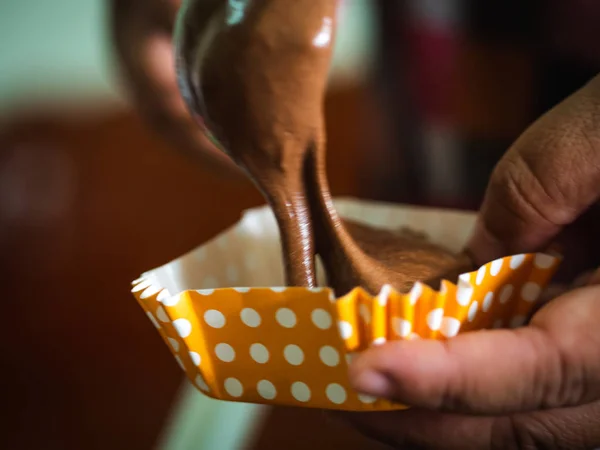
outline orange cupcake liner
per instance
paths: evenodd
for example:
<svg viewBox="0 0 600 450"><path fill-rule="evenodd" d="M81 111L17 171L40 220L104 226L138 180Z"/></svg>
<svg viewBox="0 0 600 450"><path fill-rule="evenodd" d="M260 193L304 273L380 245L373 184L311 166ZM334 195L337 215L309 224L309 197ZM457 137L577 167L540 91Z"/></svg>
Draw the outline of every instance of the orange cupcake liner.
<svg viewBox="0 0 600 450"><path fill-rule="evenodd" d="M541 253L516 255L496 260L459 277L457 285L444 280L438 292L421 283L416 283L408 294L400 294L386 284L375 297L358 288L337 299L329 288L265 287L248 287L193 289L189 286L198 275L190 269L204 264L214 275L206 275L209 283L218 284L220 278L245 280L239 265L248 263L247 245L241 243L259 241L269 249L251 258L254 271L263 273L268 267L278 263L277 236L273 236L268 210L251 210L238 225L215 240L166 266L147 273L133 283L132 292L173 353L175 358L190 380L202 393L214 398L228 401L358 411L378 411L402 409L406 406L358 394L351 388L348 376L348 365L353 355L371 346L394 340L427 339L447 339L464 332L492 328L521 326L525 323L539 296L552 277L560 262L558 257ZM415 226L424 216L445 219L456 213L374 204L388 225ZM363 210L373 208L373 203L341 202L348 209ZM411 218L410 223L390 219L397 212ZM465 227L472 226L473 217L468 215L457 221ZM210 252L228 257L205 259ZM239 239L234 247L223 244L230 239ZM237 264L223 263L234 259Z"/></svg>

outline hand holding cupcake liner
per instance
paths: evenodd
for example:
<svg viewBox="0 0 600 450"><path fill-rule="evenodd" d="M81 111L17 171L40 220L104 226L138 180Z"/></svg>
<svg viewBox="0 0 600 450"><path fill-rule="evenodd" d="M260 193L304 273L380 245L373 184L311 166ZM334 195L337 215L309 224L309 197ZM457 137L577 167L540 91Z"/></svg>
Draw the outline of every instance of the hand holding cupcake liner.
<svg viewBox="0 0 600 450"><path fill-rule="evenodd" d="M448 339L462 332L523 325L559 264L559 258L541 253L509 256L489 263L472 272L460 275L457 284L444 280L438 292L419 282L407 294L400 294L386 284L375 297L358 288L337 299L329 288L275 287L283 279L276 228L269 209L249 210L240 223L214 240L167 265L145 274L133 283L133 293L173 353L176 360L196 387L205 394L222 400L358 411L402 410L405 406L361 395L352 390L348 377L348 363L356 353L387 341L409 339ZM472 214L341 200L335 203L343 217L357 218L383 228L406 226L423 231L434 241L453 241L450 247L463 245L475 219ZM218 287L229 283L246 287ZM256 287L271 282L272 287Z"/></svg>

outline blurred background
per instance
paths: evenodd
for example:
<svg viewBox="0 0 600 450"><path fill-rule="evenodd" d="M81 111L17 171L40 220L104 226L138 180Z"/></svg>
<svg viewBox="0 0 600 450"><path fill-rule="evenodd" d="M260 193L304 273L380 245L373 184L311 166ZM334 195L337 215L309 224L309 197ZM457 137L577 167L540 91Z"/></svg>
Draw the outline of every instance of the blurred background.
<svg viewBox="0 0 600 450"><path fill-rule="evenodd" d="M265 409L212 402L190 388L165 345L129 293L129 283L141 273L179 256L235 222L243 209L263 203L248 182L225 180L198 168L141 121L120 84L108 28L108 0L5 0L0 3L0 278L2 285L0 448L13 449L275 449L384 449L314 411L281 408ZM600 69L600 42L595 36L600 17L600 3L594 0L345 0L326 107L329 145L329 171L333 193L397 202L470 209L478 207L488 176L499 157L530 122L589 80Z"/></svg>

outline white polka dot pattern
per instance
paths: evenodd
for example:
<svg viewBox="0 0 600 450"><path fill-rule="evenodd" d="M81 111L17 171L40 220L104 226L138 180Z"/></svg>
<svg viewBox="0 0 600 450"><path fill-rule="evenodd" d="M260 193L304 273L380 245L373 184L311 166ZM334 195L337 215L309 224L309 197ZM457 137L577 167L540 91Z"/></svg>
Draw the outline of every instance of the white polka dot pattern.
<svg viewBox="0 0 600 450"><path fill-rule="evenodd" d="M466 306L470 303L473 292L473 288L468 284L466 285L460 282L457 290L456 299L460 306Z"/></svg>
<svg viewBox="0 0 600 450"><path fill-rule="evenodd" d="M170 307L176 307L179 302L181 298L181 294L179 294L172 296L163 298L161 302L163 306Z"/></svg>
<svg viewBox="0 0 600 450"><path fill-rule="evenodd" d="M339 321L338 324L339 329L341 337L345 340L350 338L353 334L353 329L352 325L348 322L344 321Z"/></svg>
<svg viewBox="0 0 600 450"><path fill-rule="evenodd" d="M322 330L330 329L332 322L331 315L323 309L319 308L312 311L311 317L313 324L318 328Z"/></svg>
<svg viewBox="0 0 600 450"><path fill-rule="evenodd" d="M165 310L162 306L159 306L156 311L156 316L161 322L166 323L170 322L170 320Z"/></svg>
<svg viewBox="0 0 600 450"><path fill-rule="evenodd" d="M265 364L269 359L270 355L268 350L263 344L255 343L250 346L250 354L253 360L260 364Z"/></svg>
<svg viewBox="0 0 600 450"><path fill-rule="evenodd" d="M387 303L392 290L392 287L389 285L384 285L381 289L381 290L377 297L377 301L379 305L383 307L387 306Z"/></svg>
<svg viewBox="0 0 600 450"><path fill-rule="evenodd" d="M189 320L182 318L173 321L173 325L177 331L177 332L181 338L185 338L189 336L191 334L192 330L192 326Z"/></svg>
<svg viewBox="0 0 600 450"><path fill-rule="evenodd" d="M178 352L180 347L179 343L176 339L168 337L168 341L172 349L176 352Z"/></svg>
<svg viewBox="0 0 600 450"><path fill-rule="evenodd" d="M158 294L161 289L161 287L156 285L151 285L151 286L144 290L140 296L141 299L146 299L157 294Z"/></svg>
<svg viewBox="0 0 600 450"><path fill-rule="evenodd" d="M284 356L286 361L293 366L297 366L301 364L304 360L304 353L300 347L291 343L284 348Z"/></svg>
<svg viewBox="0 0 600 450"><path fill-rule="evenodd" d="M224 383L224 387L226 392L232 397L236 398L241 397L244 391L243 385L238 379L234 378L227 378Z"/></svg>
<svg viewBox="0 0 600 450"><path fill-rule="evenodd" d="M537 268L542 269L548 269L552 267L556 262L556 258L550 255L544 254L536 254L535 257L534 263Z"/></svg>
<svg viewBox="0 0 600 450"><path fill-rule="evenodd" d="M135 285L132 289L132 293L137 293L144 290L150 286L151 286L151 280L141 279L141 282ZM142 298L140 299L144 299L146 298Z"/></svg>
<svg viewBox="0 0 600 450"><path fill-rule="evenodd" d="M461 322L457 319L452 317L443 317L441 322L440 331L443 336L447 338L453 337L457 335L459 331L461 326Z"/></svg>
<svg viewBox="0 0 600 450"><path fill-rule="evenodd" d="M319 356L322 362L326 365L330 367L334 367L338 365L340 361L339 353L334 347L330 346L323 346L319 351Z"/></svg>
<svg viewBox="0 0 600 450"><path fill-rule="evenodd" d="M535 302L541 294L541 287L537 284L533 282L528 282L523 285L523 287L521 291L521 295L524 300L528 302Z"/></svg>
<svg viewBox="0 0 600 450"><path fill-rule="evenodd" d="M158 329L162 327L160 325L154 316L150 311L147 311L147 315L151 321L154 326Z"/></svg>
<svg viewBox="0 0 600 450"><path fill-rule="evenodd" d="M349 365L353 362L357 355L357 353L346 353L345 356L346 363Z"/></svg>
<svg viewBox="0 0 600 450"><path fill-rule="evenodd" d="M199 388L201 390L205 392L207 392L210 390L209 387L201 374L197 375L194 381L195 383Z"/></svg>
<svg viewBox="0 0 600 450"><path fill-rule="evenodd" d="M244 308L241 312L240 316L243 323L248 326L254 328L260 326L261 322L261 318L259 314L255 309L249 308Z"/></svg>
<svg viewBox="0 0 600 450"><path fill-rule="evenodd" d="M168 290L163 288L156 298L158 302L162 302L166 301L170 298L170 294Z"/></svg>
<svg viewBox="0 0 600 450"><path fill-rule="evenodd" d="M502 259L498 259L493 261L490 266L490 274L493 276L497 276L502 268L503 264L503 260Z"/></svg>
<svg viewBox="0 0 600 450"><path fill-rule="evenodd" d="M185 366L181 359L179 355L175 355L175 359L177 363L183 371L187 371L186 370Z"/></svg>
<svg viewBox="0 0 600 450"><path fill-rule="evenodd" d="M190 351L189 354L190 358L195 366L199 366L201 363L201 355L196 352Z"/></svg>
<svg viewBox="0 0 600 450"><path fill-rule="evenodd" d="M468 312L468 318L469 322L473 322L475 319L477 313L478 307L478 303L477 301L473 301L470 306Z"/></svg>
<svg viewBox="0 0 600 450"><path fill-rule="evenodd" d="M250 290L250 288L244 287L237 287L233 288L233 290L239 293L248 293Z"/></svg>
<svg viewBox="0 0 600 450"><path fill-rule="evenodd" d="M513 293L514 289L513 285L509 284L507 284L501 289L499 297L499 302L502 304L506 304L510 299Z"/></svg>
<svg viewBox="0 0 600 450"><path fill-rule="evenodd" d="M235 351L232 346L226 343L218 343L215 348L215 353L218 358L222 361L227 363L232 362L235 358Z"/></svg>
<svg viewBox="0 0 600 450"><path fill-rule="evenodd" d="M392 320L394 320L394 330L397 336L404 338L408 337L412 330L412 322L408 320L401 318L396 317Z"/></svg>
<svg viewBox="0 0 600 450"><path fill-rule="evenodd" d="M482 266L478 269L476 277L476 283L478 286L482 283L486 273L486 266Z"/></svg>
<svg viewBox="0 0 600 450"><path fill-rule="evenodd" d="M327 386L326 391L327 398L333 403L337 405L343 404L347 400L347 395L346 391L342 385L336 383L332 383Z"/></svg>
<svg viewBox="0 0 600 450"><path fill-rule="evenodd" d="M218 276L209 273L204 276L203 290L185 292L170 296L167 291L145 277L133 286L134 294L159 332L168 343L177 361L197 388L208 395L226 400L361 411L401 409L402 405L358 394L350 386L347 369L352 357L369 347L400 339L451 339L462 332L495 327L519 327L525 325L529 313L557 266L557 260L547 255L516 255L492 262L471 273L460 275L457 285L443 280L439 292L422 283L416 283L408 294L400 294L386 284L375 297L358 288L337 300L328 289L318 288L310 289L283 287L215 289L219 280L243 279L243 266L230 266ZM212 256L204 255L209 262Z"/></svg>
<svg viewBox="0 0 600 450"><path fill-rule="evenodd" d="M276 397L277 393L276 386L275 388L274 384L267 380L260 380L257 385L257 391L261 397L267 400L272 400Z"/></svg>
<svg viewBox="0 0 600 450"><path fill-rule="evenodd" d="M488 292L485 296L484 301L483 299L483 304L482 308L484 312L488 312L491 308L494 297L494 293L492 292Z"/></svg>
<svg viewBox="0 0 600 450"><path fill-rule="evenodd" d="M441 326L444 310L439 308L433 310L428 313L426 319L427 325L431 331L435 331L439 330Z"/></svg>
<svg viewBox="0 0 600 450"><path fill-rule="evenodd" d="M283 327L288 328L293 328L296 324L297 319L295 313L291 309L287 308L280 308L276 313L276 319L279 324Z"/></svg>
<svg viewBox="0 0 600 450"><path fill-rule="evenodd" d="M519 255L515 255L510 258L510 267L513 271L514 270L518 269L523 263L525 259L525 255L521 254Z"/></svg>
<svg viewBox="0 0 600 450"><path fill-rule="evenodd" d="M204 313L204 319L207 325L214 328L224 328L226 321L225 316L220 311L216 310L209 310Z"/></svg>
<svg viewBox="0 0 600 450"><path fill-rule="evenodd" d="M411 305L415 305L418 300L422 294L423 290L423 285L420 283L415 283L412 288L409 295Z"/></svg>
<svg viewBox="0 0 600 450"><path fill-rule="evenodd" d="M293 396L297 401L305 403L309 401L311 397L311 392L309 387L305 383L301 382L294 382L291 387L291 392Z"/></svg>
<svg viewBox="0 0 600 450"><path fill-rule="evenodd" d="M379 346L385 344L387 341L388 340L384 337L377 337L379 338L375 338L372 342L372 346Z"/></svg>
<svg viewBox="0 0 600 450"><path fill-rule="evenodd" d="M359 393L358 398L362 403L367 404L371 404L375 403L376 400L377 402L377 398L375 397L370 396L362 394L360 394Z"/></svg>

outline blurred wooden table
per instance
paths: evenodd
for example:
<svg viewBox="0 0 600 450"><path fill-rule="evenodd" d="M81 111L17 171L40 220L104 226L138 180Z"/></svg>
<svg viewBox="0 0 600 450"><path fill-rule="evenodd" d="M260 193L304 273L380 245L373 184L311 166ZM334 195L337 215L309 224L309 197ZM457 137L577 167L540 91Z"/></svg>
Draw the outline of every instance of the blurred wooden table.
<svg viewBox="0 0 600 450"><path fill-rule="evenodd" d="M0 449L112 449L143 450L153 448L183 376L162 341L129 293L129 282L145 270L158 266L198 245L237 220L241 210L263 202L249 183L229 184L202 173L145 130L133 115L125 112L93 118L39 113L13 118L8 127L0 128L0 279L2 283L2 327L0 331L0 352L2 359ZM370 115L366 93L358 89L332 94L328 101L330 154L331 183L336 194L360 194L361 140ZM254 449L376 448L360 437L323 422L320 412L284 409L270 415Z"/></svg>

